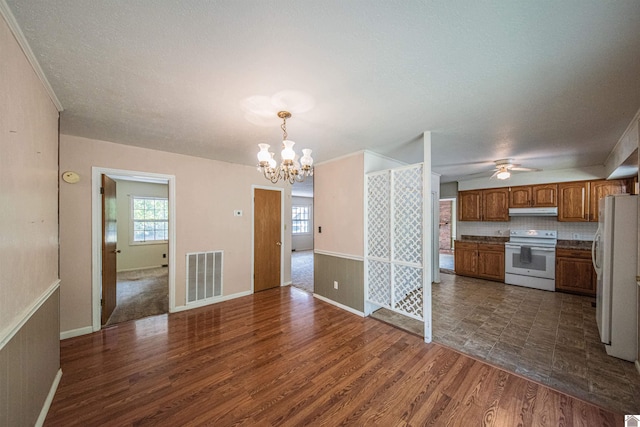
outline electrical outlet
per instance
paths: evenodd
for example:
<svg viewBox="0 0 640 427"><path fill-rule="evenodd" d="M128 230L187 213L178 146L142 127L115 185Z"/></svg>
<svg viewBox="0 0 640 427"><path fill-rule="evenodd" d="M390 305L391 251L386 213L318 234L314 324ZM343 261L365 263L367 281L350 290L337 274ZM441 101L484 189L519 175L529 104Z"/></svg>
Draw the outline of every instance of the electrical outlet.
<svg viewBox="0 0 640 427"><path fill-rule="evenodd" d="M338 281L334 281L334 289L335 289L337 290L339 286Z"/></svg>

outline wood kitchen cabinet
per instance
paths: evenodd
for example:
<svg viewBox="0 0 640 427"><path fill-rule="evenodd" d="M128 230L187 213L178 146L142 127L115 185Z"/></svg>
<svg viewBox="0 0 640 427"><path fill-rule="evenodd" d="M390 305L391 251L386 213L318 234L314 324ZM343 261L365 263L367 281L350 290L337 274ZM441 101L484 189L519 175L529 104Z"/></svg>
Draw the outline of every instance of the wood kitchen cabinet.
<svg viewBox="0 0 640 427"><path fill-rule="evenodd" d="M591 251L587 250L569 249L558 248L556 252L556 291L563 291L573 293L578 293L583 295L596 296L597 276L592 264L591 257Z"/></svg>
<svg viewBox="0 0 640 427"><path fill-rule="evenodd" d="M589 184L590 188L589 195L589 221L597 222L599 217L599 200L608 195L629 193L628 184L630 180L609 180L591 181Z"/></svg>
<svg viewBox="0 0 640 427"><path fill-rule="evenodd" d="M505 270L505 252L503 244L490 244L478 243L478 277L487 279L500 281L504 282Z"/></svg>
<svg viewBox="0 0 640 427"><path fill-rule="evenodd" d="M581 181L579 182L567 182L558 184L558 221L571 222L587 222L589 219L589 181Z"/></svg>
<svg viewBox="0 0 640 427"><path fill-rule="evenodd" d="M482 221L482 190L472 190L470 191L460 191L458 194L458 217L460 221Z"/></svg>
<svg viewBox="0 0 640 427"><path fill-rule="evenodd" d="M478 271L478 243L455 241L454 260L454 268L456 274L475 277Z"/></svg>
<svg viewBox="0 0 640 427"><path fill-rule="evenodd" d="M455 272L457 275L474 277L504 282L504 245L495 243L481 243L456 241L454 254L455 264Z"/></svg>
<svg viewBox="0 0 640 427"><path fill-rule="evenodd" d="M461 191L458 194L458 219L461 221L509 221L508 210L509 193L508 188L494 188L492 189Z"/></svg>
<svg viewBox="0 0 640 427"><path fill-rule="evenodd" d="M509 208L515 208L538 207L557 207L558 184L540 184L542 185L522 186L511 187L509 194Z"/></svg>
<svg viewBox="0 0 640 427"><path fill-rule="evenodd" d="M599 200L604 197L611 194L623 194L629 192L629 180L624 179L620 180L607 180L587 181L560 183L558 185L558 221L573 222L597 222L599 217L598 212Z"/></svg>
<svg viewBox="0 0 640 427"><path fill-rule="evenodd" d="M509 201L509 188L494 188L492 189L488 189L482 190L482 213L483 211L482 220L485 221L503 221L501 222L509 221L508 205Z"/></svg>

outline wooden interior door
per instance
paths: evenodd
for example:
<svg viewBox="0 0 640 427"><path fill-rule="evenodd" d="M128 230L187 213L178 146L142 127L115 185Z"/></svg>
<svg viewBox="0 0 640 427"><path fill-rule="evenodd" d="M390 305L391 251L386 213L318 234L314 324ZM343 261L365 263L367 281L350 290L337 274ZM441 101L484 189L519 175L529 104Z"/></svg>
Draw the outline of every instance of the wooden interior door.
<svg viewBox="0 0 640 427"><path fill-rule="evenodd" d="M280 286L281 268L281 253L282 249L281 234L281 192L273 190L255 189L254 194L254 292L260 291Z"/></svg>
<svg viewBox="0 0 640 427"><path fill-rule="evenodd" d="M115 308L117 303L117 281L116 277L117 247L117 233L116 182L103 174L101 191L102 193L102 285L101 324L104 325L108 320Z"/></svg>

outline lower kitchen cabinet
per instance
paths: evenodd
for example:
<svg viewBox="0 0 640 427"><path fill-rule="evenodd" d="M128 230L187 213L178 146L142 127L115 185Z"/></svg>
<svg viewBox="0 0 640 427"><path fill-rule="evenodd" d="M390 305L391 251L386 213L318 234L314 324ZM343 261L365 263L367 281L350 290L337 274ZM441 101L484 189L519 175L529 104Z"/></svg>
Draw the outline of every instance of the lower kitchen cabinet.
<svg viewBox="0 0 640 427"><path fill-rule="evenodd" d="M556 251L556 291L563 291L591 296L596 296L597 276L592 264L591 257L591 251L587 250L568 249L558 248Z"/></svg>
<svg viewBox="0 0 640 427"><path fill-rule="evenodd" d="M454 247L454 253L455 273L459 275L476 277L478 270L478 244L476 243L464 242L456 241Z"/></svg>
<svg viewBox="0 0 640 427"><path fill-rule="evenodd" d="M504 281L505 273L505 252L503 244L488 244L478 243L478 277L499 281Z"/></svg>
<svg viewBox="0 0 640 427"><path fill-rule="evenodd" d="M499 244L456 241L454 253L455 267L455 272L457 275L466 276L498 281L504 281L504 244Z"/></svg>

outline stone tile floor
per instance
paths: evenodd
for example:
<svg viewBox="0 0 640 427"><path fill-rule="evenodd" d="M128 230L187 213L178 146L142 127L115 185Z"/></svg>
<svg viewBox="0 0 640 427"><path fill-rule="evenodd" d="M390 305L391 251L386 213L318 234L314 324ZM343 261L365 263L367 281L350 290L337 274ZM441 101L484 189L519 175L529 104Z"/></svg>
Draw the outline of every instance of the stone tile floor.
<svg viewBox="0 0 640 427"><path fill-rule="evenodd" d="M532 289L448 274L441 274L441 284L433 284L433 340L475 357L604 407L628 414L640 414L640 375L634 364L607 355L604 346L600 341L595 318L594 298Z"/></svg>

